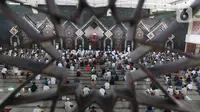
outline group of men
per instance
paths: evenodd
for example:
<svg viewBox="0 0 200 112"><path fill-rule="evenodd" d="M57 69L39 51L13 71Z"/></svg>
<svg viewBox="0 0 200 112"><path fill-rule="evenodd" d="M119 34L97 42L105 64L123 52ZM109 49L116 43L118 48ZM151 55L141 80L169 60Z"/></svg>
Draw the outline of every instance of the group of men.
<svg viewBox="0 0 200 112"><path fill-rule="evenodd" d="M73 82L70 80L66 80L66 83L80 83L82 81L78 78L85 74L81 71L84 67L86 71L91 74L91 81L90 85L86 85L83 89L83 94L86 95L90 93L90 88L94 88L99 89L99 91L103 96L106 95L106 91L110 89L110 86L115 84L115 81L122 80L126 80L125 72L133 72L138 69L135 65L131 60L129 56L129 52L109 51L102 51L82 50L58 50L62 55L62 59L54 62L59 67L67 67L70 71L75 72L76 78ZM164 53L158 52L152 52L148 54L138 61L146 67L152 67L158 65L185 58L186 57L168 51ZM38 50L30 49L20 49L16 51L11 50L3 54L7 55L17 57L25 58L40 62L48 63L51 58L44 50L36 49ZM49 84L56 84L56 78L52 77L49 78L45 77L41 77L40 73L36 76L36 80L44 79L43 85L44 83L43 90L45 91L50 89ZM187 71L179 75L180 78L174 81L179 84L181 77L183 78L188 72L187 79L190 84L193 79L189 79L192 75L190 71L184 70ZM67 103L65 103L65 110L68 112L74 107L74 103L70 103L69 98L63 98ZM31 74L29 72L24 73L24 71L17 68L18 67L13 67L12 70L15 75L29 74L27 77ZM167 73L166 75L166 85L170 86L168 88L169 94L175 95L170 90L172 88L172 84L168 84L171 79ZM2 75L5 80L9 68L6 64L5 66L1 71ZM98 77L103 77L105 83L99 88L96 87L98 79ZM160 88L154 88L149 84L150 89L151 87L151 92L156 96L160 96L158 89ZM31 87L31 92L36 92L38 88L36 82L33 81ZM179 91L182 91L183 94L187 94L184 90L185 85L180 85L184 88L178 88ZM147 77L146 81L151 82ZM120 78L121 75L124 78ZM187 85L187 90L189 87ZM93 106L93 111L95 110ZM198 78L198 73L197 76Z"/></svg>

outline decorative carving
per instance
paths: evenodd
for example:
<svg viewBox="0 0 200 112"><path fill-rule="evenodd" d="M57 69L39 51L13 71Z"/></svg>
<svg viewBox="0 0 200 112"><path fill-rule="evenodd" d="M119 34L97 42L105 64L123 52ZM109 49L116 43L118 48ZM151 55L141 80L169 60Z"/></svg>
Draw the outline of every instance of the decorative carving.
<svg viewBox="0 0 200 112"><path fill-rule="evenodd" d="M137 29L136 37L137 39L141 39L142 40L144 36L144 32L139 28L140 29Z"/></svg>
<svg viewBox="0 0 200 112"><path fill-rule="evenodd" d="M24 31L20 31L22 32L20 33L23 38L23 41L26 42L30 41L27 35Z"/></svg>
<svg viewBox="0 0 200 112"><path fill-rule="evenodd" d="M109 30L107 30L105 34L107 38L109 38L114 34Z"/></svg>
<svg viewBox="0 0 200 112"><path fill-rule="evenodd" d="M81 37L84 33L80 28L77 32L76 30L76 35L79 37Z"/></svg>
<svg viewBox="0 0 200 112"><path fill-rule="evenodd" d="M122 39L123 37L123 32L121 28L119 27L118 27L113 31L114 33L114 38L117 38Z"/></svg>
<svg viewBox="0 0 200 112"><path fill-rule="evenodd" d="M193 24L191 34L198 35L200 35L200 26L199 28L200 24L200 21L193 21L193 22L192 26Z"/></svg>
<svg viewBox="0 0 200 112"><path fill-rule="evenodd" d="M66 36L71 38L75 37L75 35L76 29L71 25L67 26L67 28L65 30Z"/></svg>
<svg viewBox="0 0 200 112"><path fill-rule="evenodd" d="M42 32L43 32L43 35L47 37L53 36L55 34L54 29L54 27L52 23L50 23L46 25Z"/></svg>
<svg viewBox="0 0 200 112"><path fill-rule="evenodd" d="M154 38L155 36L151 31L147 36L150 40Z"/></svg>

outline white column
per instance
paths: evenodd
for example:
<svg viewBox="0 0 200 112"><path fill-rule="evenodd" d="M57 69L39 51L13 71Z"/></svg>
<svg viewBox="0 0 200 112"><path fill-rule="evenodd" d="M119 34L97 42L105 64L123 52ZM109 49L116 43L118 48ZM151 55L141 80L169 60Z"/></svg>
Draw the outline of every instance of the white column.
<svg viewBox="0 0 200 112"><path fill-rule="evenodd" d="M60 38L60 46L61 48L59 49L63 49L63 40L64 39Z"/></svg>
<svg viewBox="0 0 200 112"><path fill-rule="evenodd" d="M194 40L195 38L194 39L195 35L190 34L192 33L193 22L196 21L200 21L200 18L196 18L194 15L194 18L192 20L189 24L188 29L188 33L186 34L185 43L186 41L185 45L186 43L185 48L185 53L187 50L187 41L190 40ZM196 15L200 15L199 11ZM197 35L196 34L196 36L197 36Z"/></svg>

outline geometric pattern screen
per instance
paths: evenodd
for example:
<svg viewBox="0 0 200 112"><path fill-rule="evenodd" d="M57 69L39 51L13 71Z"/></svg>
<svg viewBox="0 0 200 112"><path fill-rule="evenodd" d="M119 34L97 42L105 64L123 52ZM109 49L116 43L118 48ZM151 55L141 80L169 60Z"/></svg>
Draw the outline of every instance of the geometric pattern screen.
<svg viewBox="0 0 200 112"><path fill-rule="evenodd" d="M82 13L84 9L89 9L86 11L92 11L92 8L87 4L86 0L79 0L78 8L74 15L70 18L60 12L60 11L56 5L54 0L46 0L47 10L36 8L39 11L41 11L49 15L53 24L56 36L52 36L48 38L44 38L43 35L39 34L29 23L25 21L7 5L5 1L0 1L0 9L6 16L26 33L28 37L31 41L22 45L15 46L17 47L23 47L29 44L38 43L44 51L48 53L52 60L50 60L47 64L17 57L3 55L3 51L6 51L13 48L9 47L1 52L0 57L0 62L11 66L15 66L21 69L27 70L35 73L20 85L11 93L8 94L0 103L0 110L7 106L24 104L37 102L40 101L52 101L50 112L54 112L59 97L63 95L74 94L76 97L77 108L72 112L84 112L86 108L93 103L97 103L101 107L104 112L112 112L115 104L118 98L123 98L130 102L131 112L139 112L139 105L144 105L156 107L156 108L169 109L181 112L199 112L200 108L200 101L187 101L177 100L168 93L160 83L156 80L155 75L161 75L172 72L172 73L183 69L195 67L200 65L199 56L195 56L173 49L167 49L179 53L186 56L186 59L178 60L174 62L165 63L160 65L147 68L140 64L138 60L139 60L145 55L150 52L154 49L158 49L162 48L167 50L164 46L164 44L168 38L176 29L180 28L182 24L177 22L176 20L173 20L171 24L158 35L157 35L151 40L147 42L143 41L139 39L135 38L136 34L136 27L141 19L151 17L151 15L146 16L142 16L142 8L145 0L139 0L137 7L131 18L119 18L116 9L116 0L110 0L106 9L110 9L112 13L113 18L115 19L116 23L125 22L130 26L128 30L129 34L128 39L136 41L141 44L132 51L129 55L132 61L138 65L139 69L133 72L129 72L125 73L127 78L126 83L126 87L117 89L118 88L113 88L111 93L106 96L102 96L99 92L99 90L93 90L87 95L83 97L82 92L81 85L73 84L67 85L63 84L63 79L67 79L69 75L68 69L64 67L60 68L52 63L56 60L61 60L61 54L51 43L52 39L61 38L65 34L62 29L62 25L60 24L62 20L67 20L71 21L76 25L78 19ZM43 92L39 92L34 94L30 94L19 96L15 95L27 84L31 81L35 79L35 76L39 73L48 76L55 77L59 82L57 89L51 89L47 91ZM154 84L156 84L165 95L165 98L147 95L141 92L135 90L134 81L145 79L146 78L150 78ZM200 0L197 0L190 6L195 14L199 9L200 4ZM104 15L106 15L107 11L103 11L100 15L93 12L99 19ZM35 8L35 7L26 5L26 7L30 7Z"/></svg>

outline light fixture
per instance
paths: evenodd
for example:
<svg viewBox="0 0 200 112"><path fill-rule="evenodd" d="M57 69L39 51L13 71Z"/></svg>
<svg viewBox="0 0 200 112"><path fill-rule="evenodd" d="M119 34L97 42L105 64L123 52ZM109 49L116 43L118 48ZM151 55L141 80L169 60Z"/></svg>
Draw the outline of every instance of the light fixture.
<svg viewBox="0 0 200 112"><path fill-rule="evenodd" d="M12 87L8 88L8 91L13 91L14 89L15 88Z"/></svg>

